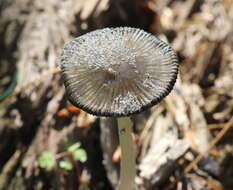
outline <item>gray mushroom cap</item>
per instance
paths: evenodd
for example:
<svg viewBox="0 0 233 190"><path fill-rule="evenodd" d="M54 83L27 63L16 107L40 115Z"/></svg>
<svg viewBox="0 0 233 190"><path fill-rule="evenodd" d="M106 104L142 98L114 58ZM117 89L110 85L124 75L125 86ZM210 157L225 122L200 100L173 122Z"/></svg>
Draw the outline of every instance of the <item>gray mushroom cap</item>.
<svg viewBox="0 0 233 190"><path fill-rule="evenodd" d="M107 28L94 31L81 36L66 44L62 52L60 66L62 70L62 76L68 97L72 104L92 114L100 116L126 116L143 111L143 110L156 104L162 100L172 89L176 80L178 69L178 65L177 56L170 46L165 43L154 36L140 29L124 27L118 28Z"/></svg>

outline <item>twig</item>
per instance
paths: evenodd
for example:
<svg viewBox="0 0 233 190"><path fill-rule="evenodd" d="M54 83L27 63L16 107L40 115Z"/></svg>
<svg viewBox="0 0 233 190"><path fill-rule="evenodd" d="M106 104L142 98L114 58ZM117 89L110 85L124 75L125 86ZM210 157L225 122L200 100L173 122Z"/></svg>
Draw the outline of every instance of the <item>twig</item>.
<svg viewBox="0 0 233 190"><path fill-rule="evenodd" d="M55 67L57 68L54 68L43 73L31 81L27 83L21 87L20 87L14 91L11 95L4 100L3 103L7 100L9 100L11 98L16 96L28 88L36 82L40 81L49 76L57 73L61 71L59 67Z"/></svg>
<svg viewBox="0 0 233 190"><path fill-rule="evenodd" d="M43 73L31 81L19 88L20 89L15 90L14 94L13 92L12 95L9 97L13 97L16 96L36 82L40 81L45 78L49 76L57 73L61 71L59 67L55 67L57 68L54 68L50 70Z"/></svg>
<svg viewBox="0 0 233 190"><path fill-rule="evenodd" d="M208 126L207 126L209 130L220 129L224 128L224 125L227 123L219 123L217 124L208 124Z"/></svg>
<svg viewBox="0 0 233 190"><path fill-rule="evenodd" d="M214 190L224 190L223 186L222 186L219 184L211 180L203 178L204 177L198 176L189 176L192 178L202 181L206 184L207 184L208 187Z"/></svg>

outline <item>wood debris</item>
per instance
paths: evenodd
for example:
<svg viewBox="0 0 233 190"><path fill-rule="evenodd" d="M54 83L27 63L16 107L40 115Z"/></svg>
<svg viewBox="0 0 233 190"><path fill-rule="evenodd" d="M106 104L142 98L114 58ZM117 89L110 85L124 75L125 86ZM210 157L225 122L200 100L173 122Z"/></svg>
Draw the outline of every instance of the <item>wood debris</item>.
<svg viewBox="0 0 233 190"><path fill-rule="evenodd" d="M138 27L154 34L169 42L178 55L180 62L180 72L174 90L168 95L164 101L150 110L132 117L134 124L134 133L139 137L136 144L137 154L137 173L135 189L142 190L158 189L163 190L216 190L233 189L233 146L232 142L233 134L233 27L233 0L126 0L65 0L61 1L45 0L1 0L0 8L0 100L4 99L2 95L6 89L12 92L9 97L0 103L0 190L11 189L46 189L76 189L89 190L115 189L119 179L119 162L113 162L112 158L118 146L116 123L114 119L99 119L71 106L67 100L58 69L59 57L63 45L71 39L92 30L105 27L127 26ZM44 151L49 151L55 155L61 153L71 144L80 141L87 153L88 159L86 163L80 164L74 163L75 169L70 172L66 172L60 168L58 164L48 172L38 167L37 157Z"/></svg>

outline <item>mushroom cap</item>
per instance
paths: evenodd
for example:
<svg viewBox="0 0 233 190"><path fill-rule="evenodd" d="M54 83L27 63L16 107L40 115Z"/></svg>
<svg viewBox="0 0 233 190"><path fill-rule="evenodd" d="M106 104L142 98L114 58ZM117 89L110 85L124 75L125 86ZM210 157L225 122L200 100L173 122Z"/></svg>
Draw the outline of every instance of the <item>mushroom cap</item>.
<svg viewBox="0 0 233 190"><path fill-rule="evenodd" d="M176 80L178 69L178 62L176 54L169 45L150 34L140 29L125 27L107 28L90 32L75 39L66 44L63 50L61 57L60 65L62 72L62 76L68 97L72 104L94 115L103 116L112 116L116 117L123 116L128 116L135 113L138 113L160 102L172 89Z"/></svg>

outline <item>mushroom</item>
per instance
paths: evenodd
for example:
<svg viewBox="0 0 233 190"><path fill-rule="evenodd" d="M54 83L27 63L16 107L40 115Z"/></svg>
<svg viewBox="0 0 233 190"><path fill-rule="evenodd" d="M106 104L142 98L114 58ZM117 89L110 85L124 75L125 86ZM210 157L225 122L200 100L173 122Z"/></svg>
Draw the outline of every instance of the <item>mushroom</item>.
<svg viewBox="0 0 233 190"><path fill-rule="evenodd" d="M131 132L132 125L129 116L133 114L138 113L160 102L172 89L176 80L178 69L178 65L177 56L170 46L153 35L146 32L140 29L127 27L121 27L117 28L108 28L96 30L81 36L73 40L66 44L62 52L60 65L68 99L74 105L93 115L111 117L117 118L120 143L122 151L121 168L120 181L118 190L129 190L133 189L134 179L136 173L135 164L135 155Z"/></svg>

